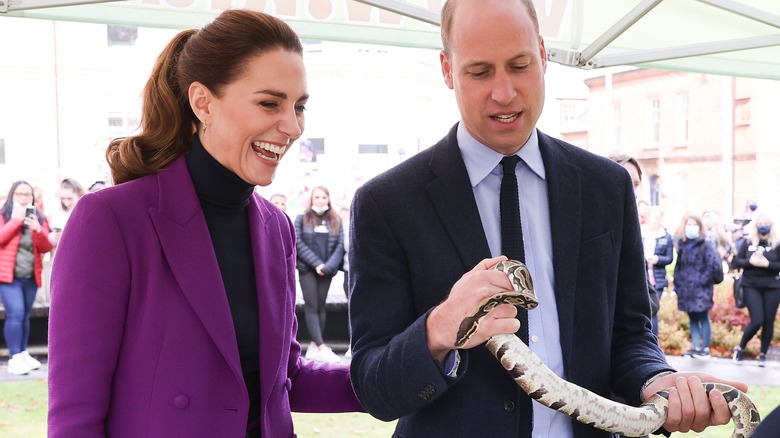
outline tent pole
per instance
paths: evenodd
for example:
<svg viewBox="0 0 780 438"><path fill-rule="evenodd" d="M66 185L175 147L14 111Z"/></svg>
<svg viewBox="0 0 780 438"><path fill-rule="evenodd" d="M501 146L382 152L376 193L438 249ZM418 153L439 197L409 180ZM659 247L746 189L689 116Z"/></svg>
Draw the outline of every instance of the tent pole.
<svg viewBox="0 0 780 438"><path fill-rule="evenodd" d="M582 66L590 62L592 58L602 51L602 50L650 11L664 0L645 0L630 11L622 18L588 46L580 53L579 65Z"/></svg>
<svg viewBox="0 0 780 438"><path fill-rule="evenodd" d="M764 36L696 44L652 50L641 51L629 53L602 56L592 61L590 66L595 68L624 65L639 64L657 61L698 56L767 47L780 45L780 34Z"/></svg>
<svg viewBox="0 0 780 438"><path fill-rule="evenodd" d="M697 0L700 2L750 19L778 28L780 28L780 17L759 9L729 0Z"/></svg>
<svg viewBox="0 0 780 438"><path fill-rule="evenodd" d="M376 7L427 23L437 26L440 26L441 20L439 12L435 12L428 9L394 0L355 0L357 2Z"/></svg>

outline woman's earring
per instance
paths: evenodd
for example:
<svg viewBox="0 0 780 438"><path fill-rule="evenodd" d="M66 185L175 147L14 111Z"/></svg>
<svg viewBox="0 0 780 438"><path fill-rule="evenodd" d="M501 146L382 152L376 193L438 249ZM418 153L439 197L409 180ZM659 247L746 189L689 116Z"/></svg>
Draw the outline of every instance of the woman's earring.
<svg viewBox="0 0 780 438"><path fill-rule="evenodd" d="M203 133L205 133L207 128L206 124L204 122L202 125L202 129Z"/></svg>

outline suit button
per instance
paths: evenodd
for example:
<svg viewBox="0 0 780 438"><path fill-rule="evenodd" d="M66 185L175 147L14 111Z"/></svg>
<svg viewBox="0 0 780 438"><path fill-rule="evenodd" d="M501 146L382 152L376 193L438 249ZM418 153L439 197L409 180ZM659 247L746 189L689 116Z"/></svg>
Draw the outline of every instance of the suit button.
<svg viewBox="0 0 780 438"><path fill-rule="evenodd" d="M511 401L507 401L504 403L504 407L505 411L509 412L513 412L515 408L515 406L514 402L510 400Z"/></svg>
<svg viewBox="0 0 780 438"><path fill-rule="evenodd" d="M426 401L430 399L435 393L436 391L433 385L429 384L418 393L418 397Z"/></svg>
<svg viewBox="0 0 780 438"><path fill-rule="evenodd" d="M292 386L291 379L287 378L285 382L285 387L288 392L290 391Z"/></svg>
<svg viewBox="0 0 780 438"><path fill-rule="evenodd" d="M174 398L174 406L179 409L184 409L188 407L189 405L189 398L185 395L179 395Z"/></svg>

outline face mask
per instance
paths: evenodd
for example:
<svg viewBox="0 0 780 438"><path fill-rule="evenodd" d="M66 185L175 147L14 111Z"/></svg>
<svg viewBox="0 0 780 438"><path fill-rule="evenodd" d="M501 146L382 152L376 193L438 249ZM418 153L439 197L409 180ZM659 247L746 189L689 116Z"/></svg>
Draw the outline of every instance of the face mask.
<svg viewBox="0 0 780 438"><path fill-rule="evenodd" d="M314 212L320 214L325 212L329 210L329 206L327 205L325 205L321 207L313 206L311 207Z"/></svg>
<svg viewBox="0 0 780 438"><path fill-rule="evenodd" d="M771 226L767 225L761 225L763 226L758 226L757 229L759 235L767 235L769 234L771 230Z"/></svg>
<svg viewBox="0 0 780 438"><path fill-rule="evenodd" d="M749 209L752 211L756 211L758 206L757 204L749 204Z"/></svg>
<svg viewBox="0 0 780 438"><path fill-rule="evenodd" d="M695 239L699 237L699 227L696 225L686 225L685 228L685 236L689 239Z"/></svg>

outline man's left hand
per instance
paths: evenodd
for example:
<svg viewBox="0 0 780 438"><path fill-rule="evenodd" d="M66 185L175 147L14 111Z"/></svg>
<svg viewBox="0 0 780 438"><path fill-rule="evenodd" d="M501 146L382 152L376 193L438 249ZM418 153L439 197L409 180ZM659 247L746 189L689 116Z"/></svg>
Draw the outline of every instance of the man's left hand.
<svg viewBox="0 0 780 438"><path fill-rule="evenodd" d="M719 391L713 390L708 396L703 386L703 382L727 384L745 392L749 389L745 383L722 380L707 374L690 372L679 372L663 376L652 382L643 392L642 399L646 400L655 393L668 388L669 392L668 415L663 427L670 432L687 432L691 430L699 433L709 426L727 424L731 419L731 412L724 397Z"/></svg>

